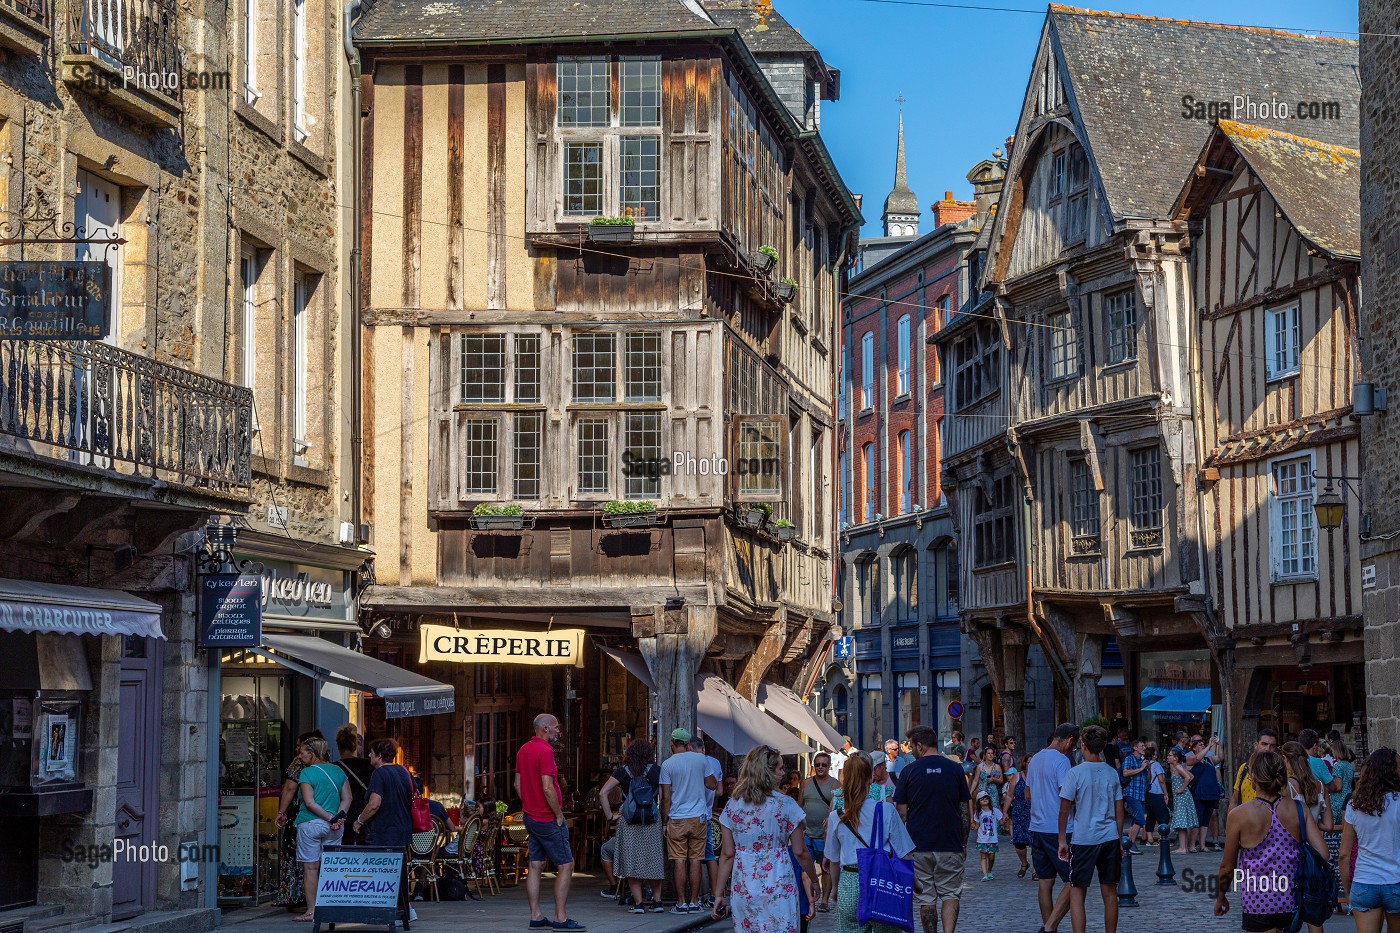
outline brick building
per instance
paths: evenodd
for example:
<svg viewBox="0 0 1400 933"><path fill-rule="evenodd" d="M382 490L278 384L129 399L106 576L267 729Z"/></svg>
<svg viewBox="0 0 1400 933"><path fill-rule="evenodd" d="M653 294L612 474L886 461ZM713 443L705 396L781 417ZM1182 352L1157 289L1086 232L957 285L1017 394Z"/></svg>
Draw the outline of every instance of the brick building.
<svg viewBox="0 0 1400 933"><path fill-rule="evenodd" d="M940 466L944 384L938 349L930 340L969 299L969 256L999 191L999 163L984 162L967 176L977 187L976 201L957 201L948 193L932 207L934 230L919 237L917 198L908 187L901 117L894 188L883 206L884 237L861 242L862 265L849 284L842 317L843 375L840 398L840 444L843 631L854 633L854 681L837 667L828 672L826 707L847 713L847 731L862 747L871 748L919 723L933 725L944 737L956 725L948 716L949 702L962 699L961 678L965 664L958 627L958 544L942 487Z"/></svg>
<svg viewBox="0 0 1400 933"><path fill-rule="evenodd" d="M1400 9L1384 0L1364 0L1360 3L1362 108L1361 145L1362 285L1369 311L1360 320L1361 373L1358 378L1382 388L1400 388L1400 335L1395 326L1395 309L1400 300L1400 177L1393 168L1400 163L1400 48L1390 36L1400 31ZM1371 525L1362 546L1366 676L1371 747L1400 745L1400 536L1400 462L1387 454L1400 448L1400 414L1382 412L1362 419L1361 445L1375 454L1364 461L1363 492Z"/></svg>

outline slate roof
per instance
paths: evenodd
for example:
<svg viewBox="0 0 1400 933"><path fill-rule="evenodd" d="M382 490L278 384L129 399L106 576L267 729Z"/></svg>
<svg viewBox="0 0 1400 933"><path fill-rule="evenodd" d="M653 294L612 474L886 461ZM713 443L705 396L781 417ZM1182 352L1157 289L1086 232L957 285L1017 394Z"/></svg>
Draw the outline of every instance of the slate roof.
<svg viewBox="0 0 1400 933"><path fill-rule="evenodd" d="M752 0L700 0L703 7L718 24L738 31L753 54L758 57L783 54L820 57L818 51L774 9L762 21Z"/></svg>
<svg viewBox="0 0 1400 933"><path fill-rule="evenodd" d="M666 34L716 30L717 24L681 0L378 0L363 13L352 30L356 43L400 40L502 42L555 38L564 39L619 35Z"/></svg>
<svg viewBox="0 0 1400 933"><path fill-rule="evenodd" d="M1167 218L1182 184L1211 132L1210 120L1183 118L1182 98L1188 94L1199 101L1232 103L1237 94L1259 102L1338 101L1342 119L1311 122L1258 116L1242 117L1271 129L1306 133L1322 142L1351 147L1359 145L1359 91L1356 41L1313 37L1254 27L1224 26L1051 5L1049 20L1065 62L1064 71L1114 218Z"/></svg>
<svg viewBox="0 0 1400 933"><path fill-rule="evenodd" d="M1252 125L1221 121L1220 129L1266 187L1290 222L1307 240L1335 256L1359 261L1361 250L1360 223L1360 157L1359 150L1336 146Z"/></svg>

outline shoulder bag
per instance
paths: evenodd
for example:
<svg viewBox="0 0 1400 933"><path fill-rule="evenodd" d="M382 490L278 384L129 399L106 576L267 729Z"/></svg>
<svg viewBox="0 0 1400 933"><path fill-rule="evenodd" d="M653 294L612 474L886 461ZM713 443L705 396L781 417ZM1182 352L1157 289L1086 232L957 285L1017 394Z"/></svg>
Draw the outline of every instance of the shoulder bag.
<svg viewBox="0 0 1400 933"><path fill-rule="evenodd" d="M1306 817L1302 803L1294 799L1299 822L1301 852L1294 881L1295 909L1289 933L1298 933L1304 924L1321 926L1335 912L1338 893L1338 879L1328 860L1319 854L1308 841Z"/></svg>
<svg viewBox="0 0 1400 933"><path fill-rule="evenodd" d="M862 926L868 923L883 923L913 933L914 871L911 863L887 850L888 841L884 831L884 803L877 803L872 828L872 845L857 851L858 878L860 887L857 909L857 922Z"/></svg>

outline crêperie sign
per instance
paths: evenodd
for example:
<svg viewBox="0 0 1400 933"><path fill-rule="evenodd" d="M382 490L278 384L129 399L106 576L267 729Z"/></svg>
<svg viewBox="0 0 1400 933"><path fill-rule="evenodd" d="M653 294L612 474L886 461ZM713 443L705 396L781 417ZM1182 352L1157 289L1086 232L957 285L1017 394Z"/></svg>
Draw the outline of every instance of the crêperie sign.
<svg viewBox="0 0 1400 933"><path fill-rule="evenodd" d="M462 663L507 663L537 665L567 665L582 666L583 629L553 629L548 631L490 630L427 624L420 625L420 662L443 661Z"/></svg>

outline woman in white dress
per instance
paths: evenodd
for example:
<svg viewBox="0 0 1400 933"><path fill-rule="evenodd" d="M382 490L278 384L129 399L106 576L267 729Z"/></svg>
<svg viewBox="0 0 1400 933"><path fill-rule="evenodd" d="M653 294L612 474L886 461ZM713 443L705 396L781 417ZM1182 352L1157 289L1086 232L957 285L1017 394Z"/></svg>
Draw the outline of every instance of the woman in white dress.
<svg viewBox="0 0 1400 933"><path fill-rule="evenodd" d="M799 926L799 880L793 873L794 858L811 881L814 890L821 891L817 871L803 840L805 814L801 806L788 795L777 792L777 771L782 765L781 754L765 746L752 749L744 759L733 794L719 817L723 837L713 918L722 918L726 898L722 893L728 888L735 928L740 933L797 933Z"/></svg>

